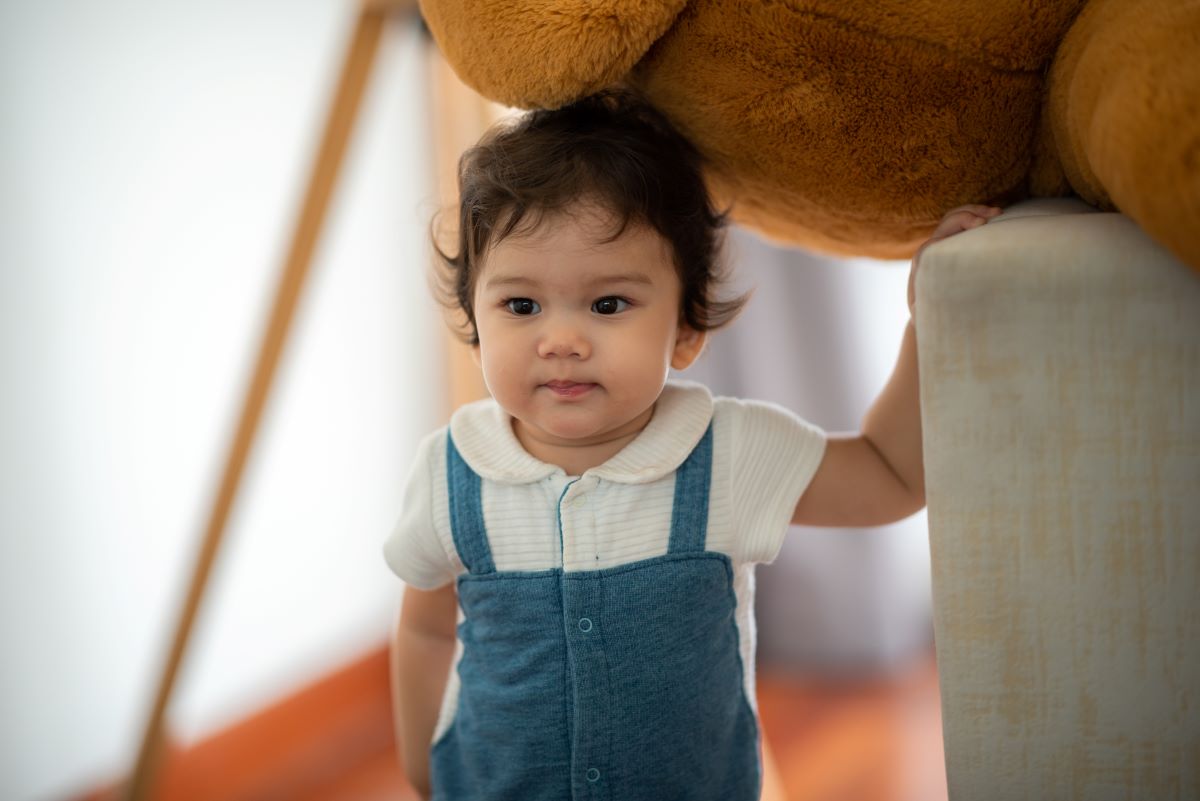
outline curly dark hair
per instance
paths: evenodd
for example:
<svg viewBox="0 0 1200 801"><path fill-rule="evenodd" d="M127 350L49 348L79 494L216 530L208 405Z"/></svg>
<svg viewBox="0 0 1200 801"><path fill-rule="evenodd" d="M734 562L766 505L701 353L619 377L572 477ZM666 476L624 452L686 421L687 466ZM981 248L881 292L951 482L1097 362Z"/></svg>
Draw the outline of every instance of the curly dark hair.
<svg viewBox="0 0 1200 801"><path fill-rule="evenodd" d="M495 126L459 159L458 174L459 191L457 253L446 253L434 242L438 260L435 290L443 304L464 314L459 334L470 344L478 344L473 301L475 283L488 249L511 235L531 233L547 217L587 200L613 215L613 241L630 225L648 225L669 243L682 288L681 322L698 331L712 330L730 322L742 310L748 295L719 299L714 296L726 277L720 259L726 215L714 210L701 174L701 157L692 145L657 111L630 91L611 89L558 109L533 111Z"/></svg>

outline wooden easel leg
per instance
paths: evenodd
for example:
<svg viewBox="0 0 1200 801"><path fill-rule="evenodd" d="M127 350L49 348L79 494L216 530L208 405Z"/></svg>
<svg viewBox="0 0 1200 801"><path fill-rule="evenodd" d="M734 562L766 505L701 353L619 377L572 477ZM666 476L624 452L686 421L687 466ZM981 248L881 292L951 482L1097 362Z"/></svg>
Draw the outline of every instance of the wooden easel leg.
<svg viewBox="0 0 1200 801"><path fill-rule="evenodd" d="M131 801L150 799L161 754L164 717L189 638L224 531L288 333L349 140L388 14L387 6L366 4L362 5L333 102L279 283L267 329L261 343L253 378L244 398L242 411L211 512L185 604L178 618L167 663L162 673L150 716L145 726L136 765L123 796Z"/></svg>

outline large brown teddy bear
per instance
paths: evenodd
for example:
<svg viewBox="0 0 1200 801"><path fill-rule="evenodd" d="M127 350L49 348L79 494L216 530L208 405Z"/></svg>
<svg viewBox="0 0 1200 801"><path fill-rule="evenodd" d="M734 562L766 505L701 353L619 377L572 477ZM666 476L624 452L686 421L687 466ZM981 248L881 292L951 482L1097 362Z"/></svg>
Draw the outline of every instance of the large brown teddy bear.
<svg viewBox="0 0 1200 801"><path fill-rule="evenodd" d="M635 85L679 126L708 159L710 185L720 204L732 206L734 218L777 239L832 253L894 257L909 256L948 208L965 203L1008 203L1024 197L1075 193L1096 206L1121 209L1189 265L1200 270L1200 0L612 0L421 0L423 14L445 56L463 80L489 98L518 107L555 107L614 83Z"/></svg>

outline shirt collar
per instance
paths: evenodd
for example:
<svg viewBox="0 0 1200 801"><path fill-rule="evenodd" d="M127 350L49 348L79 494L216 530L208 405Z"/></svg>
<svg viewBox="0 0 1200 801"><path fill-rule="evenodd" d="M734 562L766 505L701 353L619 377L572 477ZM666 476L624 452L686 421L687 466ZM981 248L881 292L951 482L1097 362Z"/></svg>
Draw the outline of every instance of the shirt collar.
<svg viewBox="0 0 1200 801"><path fill-rule="evenodd" d="M657 401L652 419L633 441L603 464L589 470L586 474L614 482L631 484L648 483L663 477L678 468L703 436L712 418L712 395L704 385L683 381L669 381ZM492 400L488 399L465 405L456 411L450 420L450 433L461 456L476 473L491 481L514 484L531 483L562 472L561 468L540 461L524 450L512 430L511 417Z"/></svg>

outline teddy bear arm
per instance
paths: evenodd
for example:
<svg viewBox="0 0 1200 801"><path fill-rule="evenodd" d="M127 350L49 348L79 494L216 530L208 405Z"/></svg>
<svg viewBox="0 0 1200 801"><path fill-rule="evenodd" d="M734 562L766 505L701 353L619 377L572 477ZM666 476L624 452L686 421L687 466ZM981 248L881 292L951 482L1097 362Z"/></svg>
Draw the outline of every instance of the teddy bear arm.
<svg viewBox="0 0 1200 801"><path fill-rule="evenodd" d="M1200 105L1196 100L1200 74L1200 3L1179 3L1174 0L1093 0L1069 33L1050 72L1045 113L1062 170L1075 192L1093 205L1121 210L1192 268L1200 272Z"/></svg>
<svg viewBox="0 0 1200 801"><path fill-rule="evenodd" d="M671 25L688 0L436 0L421 0L420 5L426 22L448 62L463 81L491 100L522 108L555 108L618 81Z"/></svg>

